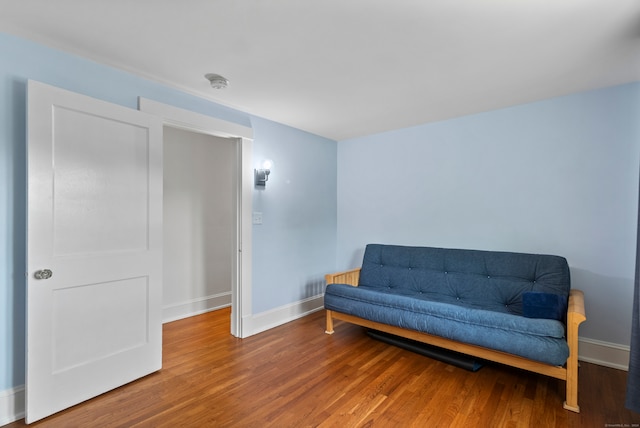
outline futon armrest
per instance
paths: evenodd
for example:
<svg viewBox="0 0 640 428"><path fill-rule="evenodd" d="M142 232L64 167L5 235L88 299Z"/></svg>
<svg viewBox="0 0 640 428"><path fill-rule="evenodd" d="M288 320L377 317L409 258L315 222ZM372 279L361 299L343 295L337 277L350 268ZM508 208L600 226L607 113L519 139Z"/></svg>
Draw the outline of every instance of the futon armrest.
<svg viewBox="0 0 640 428"><path fill-rule="evenodd" d="M575 289L571 289L570 292L567 311L567 323L569 324L574 323L578 325L586 320L586 316L584 302L584 293L580 290Z"/></svg>
<svg viewBox="0 0 640 428"><path fill-rule="evenodd" d="M580 324L586 320L584 301L584 294L581 290L571 289L568 302L567 315L567 341L571 352L577 355L578 335L578 329Z"/></svg>
<svg viewBox="0 0 640 428"><path fill-rule="evenodd" d="M360 272L361 268L357 268L351 270L335 273L325 275L326 284L334 284L332 283L346 284L354 286L358 286Z"/></svg>

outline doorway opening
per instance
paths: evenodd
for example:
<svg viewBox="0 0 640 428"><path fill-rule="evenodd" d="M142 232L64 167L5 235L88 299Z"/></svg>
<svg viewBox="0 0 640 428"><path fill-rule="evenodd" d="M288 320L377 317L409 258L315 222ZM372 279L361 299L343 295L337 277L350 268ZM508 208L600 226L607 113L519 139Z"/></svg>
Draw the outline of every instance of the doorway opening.
<svg viewBox="0 0 640 428"><path fill-rule="evenodd" d="M163 322L168 322L225 307L231 306L235 219L233 177L236 152L236 139L218 137L164 125L163 135Z"/></svg>
<svg viewBox="0 0 640 428"><path fill-rule="evenodd" d="M253 178L252 145L253 134L251 128L171 106L143 98L139 98L139 110L149 113L162 118L165 132L169 135L191 136L196 140L213 138L217 140L207 140L211 146L218 145L212 141L230 144L227 160L230 164L230 201L226 196L220 197L229 201L231 211L231 219L226 227L231 227L230 262L231 335L242 338L251 335L249 323L242 323L251 316L251 221ZM193 309L191 315L206 311L205 306L209 305L212 310L227 297L223 291L207 294L211 288L205 287L202 296L187 299L164 311L170 321L172 310L183 311L189 307ZM204 259L199 263L199 276L207 271L210 260ZM194 253L198 257L206 257L206 251L221 251L208 249L204 252ZM203 244L201 239L191 239L191 245ZM204 184L204 189L217 186L216 182ZM188 269L188 261L185 261L181 269ZM225 264L223 256L216 263ZM186 297L182 289L183 297L170 296L171 299ZM204 172L208 169L204 164L200 169ZM173 149L179 150L178 146L168 149L173 153ZM176 230L167 233L178 234ZM172 271L170 275L180 275ZM188 164L181 168L190 168ZM172 263L166 258L165 263ZM224 247L224 242L219 247Z"/></svg>

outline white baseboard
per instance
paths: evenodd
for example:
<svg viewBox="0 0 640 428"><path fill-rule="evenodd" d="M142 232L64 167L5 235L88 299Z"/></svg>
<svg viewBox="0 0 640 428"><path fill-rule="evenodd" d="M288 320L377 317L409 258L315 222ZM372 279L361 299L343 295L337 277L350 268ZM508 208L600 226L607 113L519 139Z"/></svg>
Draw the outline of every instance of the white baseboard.
<svg viewBox="0 0 640 428"><path fill-rule="evenodd" d="M23 418L25 415L25 391L24 384L4 391L0 391L0 426L2 426Z"/></svg>
<svg viewBox="0 0 640 428"><path fill-rule="evenodd" d="M251 316L243 319L243 337L248 337L262 332L305 316L324 308L324 295L318 295L312 297Z"/></svg>
<svg viewBox="0 0 640 428"><path fill-rule="evenodd" d="M586 338L579 338L579 360L621 370L628 371L629 366L630 350L629 346L622 345Z"/></svg>
<svg viewBox="0 0 640 428"><path fill-rule="evenodd" d="M165 323L181 319L196 315L230 306L232 297L231 292L216 294L175 304L164 306L162 315L163 323Z"/></svg>

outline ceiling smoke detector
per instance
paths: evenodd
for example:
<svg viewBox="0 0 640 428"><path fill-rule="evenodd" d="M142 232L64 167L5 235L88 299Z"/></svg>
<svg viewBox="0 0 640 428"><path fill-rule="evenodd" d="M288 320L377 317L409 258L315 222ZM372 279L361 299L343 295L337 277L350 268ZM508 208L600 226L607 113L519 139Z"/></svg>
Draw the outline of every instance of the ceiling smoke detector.
<svg viewBox="0 0 640 428"><path fill-rule="evenodd" d="M223 89L227 87L229 83L229 81L221 75L212 73L207 73L209 74L205 74L205 78L207 78L210 82L212 88L217 89Z"/></svg>

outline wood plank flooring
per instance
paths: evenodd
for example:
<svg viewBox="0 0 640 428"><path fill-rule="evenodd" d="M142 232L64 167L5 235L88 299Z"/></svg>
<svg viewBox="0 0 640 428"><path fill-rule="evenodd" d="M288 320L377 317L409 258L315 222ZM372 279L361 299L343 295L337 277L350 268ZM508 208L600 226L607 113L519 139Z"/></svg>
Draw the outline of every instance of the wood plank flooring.
<svg viewBox="0 0 640 428"><path fill-rule="evenodd" d="M496 364L488 364L474 373L373 340L359 327L336 321L336 334L324 335L324 310L247 339L236 339L229 334L230 312L225 309L170 323L164 325L164 354L162 370L31 425L35 427L391 427L632 427L640 422L640 415L624 409L626 372L582 362L580 372L579 399L582 412L577 414L563 410L564 382ZM17 421L4 427L25 427L24 421Z"/></svg>

